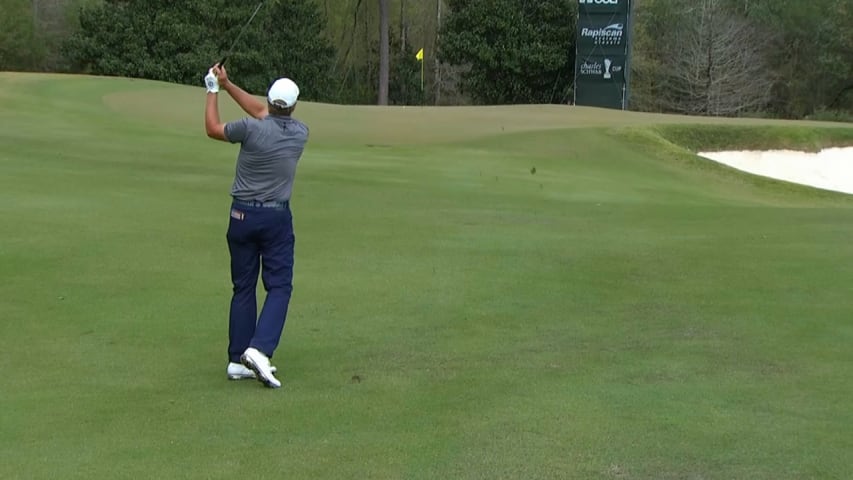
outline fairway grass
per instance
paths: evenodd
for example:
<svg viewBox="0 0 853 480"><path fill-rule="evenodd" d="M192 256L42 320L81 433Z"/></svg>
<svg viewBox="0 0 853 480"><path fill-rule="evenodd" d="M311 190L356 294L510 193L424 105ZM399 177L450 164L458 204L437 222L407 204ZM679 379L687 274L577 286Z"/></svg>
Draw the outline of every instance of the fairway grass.
<svg viewBox="0 0 853 480"><path fill-rule="evenodd" d="M847 479L853 477L853 348L853 197L748 175L694 156L701 148L853 145L853 127L834 124L686 118L557 106L437 108L351 107L302 103L295 114L311 127L311 140L298 170L293 201L296 242L294 294L281 346L273 359L284 385L280 391L225 379L230 284L225 230L237 147L208 140L203 136L203 89L128 79L0 73L0 269L0 333L3 371L0 383L0 478L540 479ZM223 117L241 115L223 95Z"/></svg>

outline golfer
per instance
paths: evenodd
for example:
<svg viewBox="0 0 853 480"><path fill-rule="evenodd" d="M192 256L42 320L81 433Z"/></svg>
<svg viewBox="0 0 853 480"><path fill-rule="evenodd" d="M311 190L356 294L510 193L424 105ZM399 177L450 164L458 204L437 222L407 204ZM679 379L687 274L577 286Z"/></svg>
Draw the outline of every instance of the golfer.
<svg viewBox="0 0 853 480"><path fill-rule="evenodd" d="M292 80L285 78L277 79L268 90L266 105L230 81L224 66L214 65L205 78L206 91L205 126L208 137L241 145L236 164L236 173L231 192L230 222L226 236L230 253L233 290L230 311L227 375L229 379L256 378L269 388L281 387L270 361L279 343L284 326L292 290L295 236L293 230L290 201L297 164L303 152L309 134L307 126L291 116L297 103L299 89ZM221 88L251 117L228 123L221 123L218 108L218 93ZM267 295L259 317L257 313L256 291L260 271Z"/></svg>

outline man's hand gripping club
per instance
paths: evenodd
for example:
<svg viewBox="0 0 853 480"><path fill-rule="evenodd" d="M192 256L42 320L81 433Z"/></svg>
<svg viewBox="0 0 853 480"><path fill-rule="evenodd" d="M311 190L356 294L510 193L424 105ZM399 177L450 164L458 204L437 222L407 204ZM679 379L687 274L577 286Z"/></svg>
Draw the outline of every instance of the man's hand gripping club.
<svg viewBox="0 0 853 480"><path fill-rule="evenodd" d="M222 65L217 64L211 68L211 72L216 76L217 82L221 89L225 90L244 111L249 115L260 120L268 115L268 108L266 102L261 102L255 97L251 95L229 80L226 68Z"/></svg>

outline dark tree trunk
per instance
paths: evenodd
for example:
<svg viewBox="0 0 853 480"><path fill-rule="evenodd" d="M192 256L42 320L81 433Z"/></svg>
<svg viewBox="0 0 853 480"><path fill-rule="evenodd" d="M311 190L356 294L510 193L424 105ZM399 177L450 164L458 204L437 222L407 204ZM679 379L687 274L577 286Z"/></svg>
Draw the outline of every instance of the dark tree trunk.
<svg viewBox="0 0 853 480"><path fill-rule="evenodd" d="M378 105L387 105L389 92L390 60L389 27L389 4L388 0L379 0L380 20L380 49L379 86Z"/></svg>

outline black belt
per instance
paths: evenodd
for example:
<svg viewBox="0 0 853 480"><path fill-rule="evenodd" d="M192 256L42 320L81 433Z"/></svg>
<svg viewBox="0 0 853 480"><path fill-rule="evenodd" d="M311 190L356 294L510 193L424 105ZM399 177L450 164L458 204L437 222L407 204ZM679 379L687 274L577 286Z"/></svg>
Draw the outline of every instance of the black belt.
<svg viewBox="0 0 853 480"><path fill-rule="evenodd" d="M265 202L257 201L253 200L249 201L240 200L235 198L233 201L234 204L244 206L260 208L283 208L288 207L289 201L271 201Z"/></svg>

